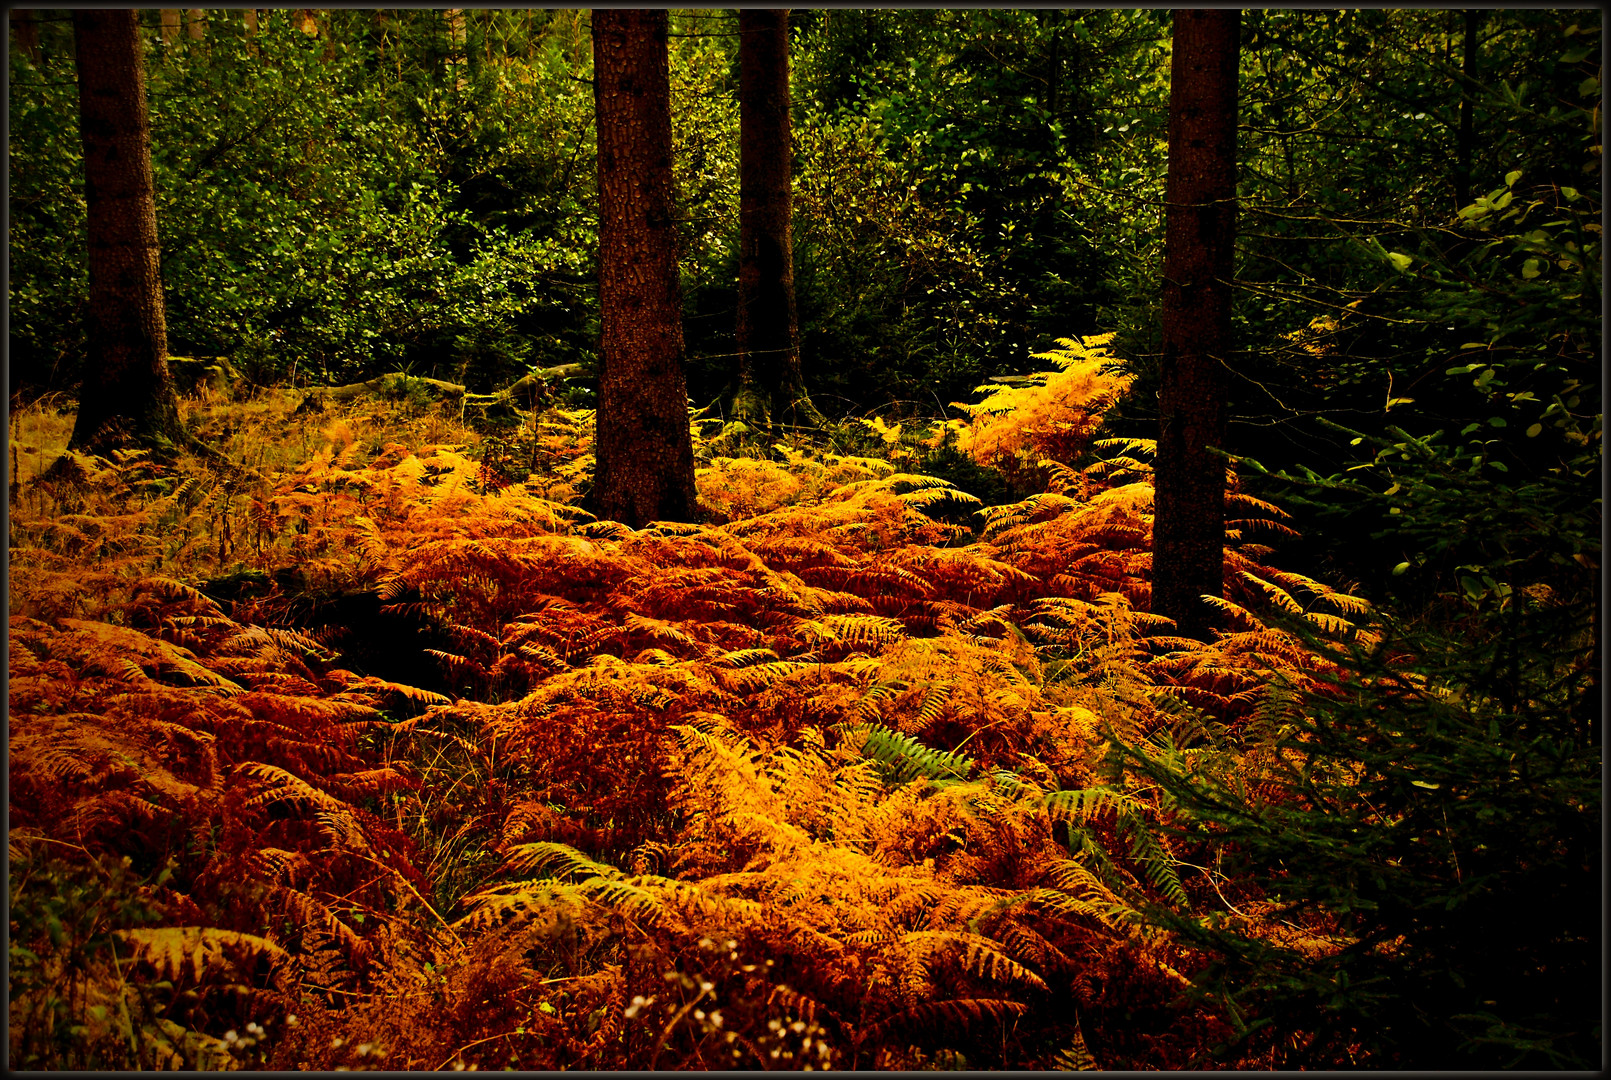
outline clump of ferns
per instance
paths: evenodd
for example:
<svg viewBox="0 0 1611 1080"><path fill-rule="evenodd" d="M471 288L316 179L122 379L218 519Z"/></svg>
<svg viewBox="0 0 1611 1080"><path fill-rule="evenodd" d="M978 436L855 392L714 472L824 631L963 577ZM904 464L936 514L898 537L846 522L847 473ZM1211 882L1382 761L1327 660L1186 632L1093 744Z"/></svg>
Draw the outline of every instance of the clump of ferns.
<svg viewBox="0 0 1611 1080"><path fill-rule="evenodd" d="M11 914L10 991L10 1063L17 1068L71 1069L88 1068L242 1068L262 1061L266 1044L296 1019L285 990L285 952L269 939L256 935L176 923L188 917L169 885L171 866L147 878L134 873L128 857L100 856L35 835L14 833L9 845Z"/></svg>
<svg viewBox="0 0 1611 1080"><path fill-rule="evenodd" d="M179 583L157 581L137 593L137 615L157 632L190 638L197 651L128 626L64 619L58 627L28 619L12 622L12 730L13 823L72 836L79 843L159 860L172 855L191 917L225 929L256 932L269 914L287 946L312 934L332 941L353 974L375 954L364 921L394 910L422 887L408 839L377 815L388 797L413 783L406 775L365 755L357 735L367 726L386 723L377 703L408 688L357 678L306 654L318 645L234 622Z"/></svg>

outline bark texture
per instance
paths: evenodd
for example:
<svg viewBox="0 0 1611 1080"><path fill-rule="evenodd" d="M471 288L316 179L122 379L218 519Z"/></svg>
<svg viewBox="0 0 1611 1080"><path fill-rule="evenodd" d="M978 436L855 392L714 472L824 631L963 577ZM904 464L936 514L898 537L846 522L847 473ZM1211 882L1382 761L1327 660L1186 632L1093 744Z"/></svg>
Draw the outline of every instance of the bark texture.
<svg viewBox="0 0 1611 1080"><path fill-rule="evenodd" d="M1482 13L1473 9L1463 12L1464 28L1463 84L1461 91L1455 177L1457 211L1469 204L1474 142L1473 100L1478 90L1477 77L1478 32Z"/></svg>
<svg viewBox="0 0 1611 1080"><path fill-rule="evenodd" d="M590 502L596 515L637 528L653 520L691 520L695 513L694 474L683 361L684 346L673 192L668 56L668 16L664 10L599 9L593 13L600 220L601 367L597 419L595 483Z"/></svg>
<svg viewBox="0 0 1611 1080"><path fill-rule="evenodd" d="M736 345L741 383L734 410L737 414L788 423L817 418L806 399L800 367L798 323L794 286L792 235L792 146L790 110L788 11L778 9L744 9L740 11L740 214L741 234Z"/></svg>
<svg viewBox="0 0 1611 1080"><path fill-rule="evenodd" d="M164 450L187 438L178 418L176 394L169 374L142 51L136 14L133 10L78 9L73 12L87 204L89 292L86 365L71 448L100 452L128 445Z"/></svg>
<svg viewBox="0 0 1611 1080"><path fill-rule="evenodd" d="M35 66L40 66L42 59L37 12L31 9L15 9L10 12L10 22L16 43L28 56Z"/></svg>
<svg viewBox="0 0 1611 1080"><path fill-rule="evenodd" d="M1182 634L1206 640L1216 619L1202 595L1223 596L1225 463L1208 449L1224 446L1226 430L1224 360L1230 336L1232 260L1236 223L1236 137L1239 10L1175 11L1174 16L1167 184L1166 244L1162 301L1162 378L1156 476L1152 611L1173 618Z"/></svg>

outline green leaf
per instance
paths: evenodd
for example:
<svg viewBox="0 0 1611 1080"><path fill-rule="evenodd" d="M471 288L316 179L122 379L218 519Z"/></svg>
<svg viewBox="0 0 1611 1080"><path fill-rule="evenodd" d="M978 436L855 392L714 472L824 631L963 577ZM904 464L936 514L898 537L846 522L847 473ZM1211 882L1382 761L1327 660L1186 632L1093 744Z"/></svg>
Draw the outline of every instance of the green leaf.
<svg viewBox="0 0 1611 1080"><path fill-rule="evenodd" d="M1533 438L1540 434L1542 430L1542 423L1535 423L1526 429L1525 435L1529 438Z"/></svg>
<svg viewBox="0 0 1611 1080"><path fill-rule="evenodd" d="M1539 276L1541 272L1541 260L1534 258L1530 258L1525 261L1520 275L1525 279L1530 280Z"/></svg>
<svg viewBox="0 0 1611 1080"><path fill-rule="evenodd" d="M1397 252L1388 252L1387 256L1393 265L1399 272L1406 272L1413 262L1410 256Z"/></svg>
<svg viewBox="0 0 1611 1080"><path fill-rule="evenodd" d="M1563 185L1560 190L1569 203L1575 201L1581 196L1576 188Z"/></svg>
<svg viewBox="0 0 1611 1080"><path fill-rule="evenodd" d="M1411 565L1409 561L1403 561L1394 566L1391 572L1393 576L1400 576L1407 572Z"/></svg>
<svg viewBox="0 0 1611 1080"><path fill-rule="evenodd" d="M1505 178L1505 182L1508 187L1514 186L1516 182L1523 174L1523 170L1514 170L1507 173Z"/></svg>

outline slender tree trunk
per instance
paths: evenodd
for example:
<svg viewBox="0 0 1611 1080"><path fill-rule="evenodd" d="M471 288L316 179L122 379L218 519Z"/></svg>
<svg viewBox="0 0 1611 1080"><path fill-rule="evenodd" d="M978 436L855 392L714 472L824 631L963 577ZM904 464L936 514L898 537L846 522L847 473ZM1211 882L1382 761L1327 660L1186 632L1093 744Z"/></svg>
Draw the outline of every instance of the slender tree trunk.
<svg viewBox="0 0 1611 1080"><path fill-rule="evenodd" d="M1236 140L1239 10L1175 11L1174 16L1167 182L1166 242L1162 307L1163 358L1157 457L1152 610L1174 619L1182 634L1206 640L1216 613L1200 597L1223 595L1224 492L1225 463L1208 449L1224 446L1226 427L1224 359L1230 335L1232 259L1236 224Z"/></svg>
<svg viewBox="0 0 1611 1080"><path fill-rule="evenodd" d="M740 382L734 413L785 422L816 418L806 398L801 374L793 267L788 11L778 9L744 9L740 11L740 248L737 335Z"/></svg>
<svg viewBox="0 0 1611 1080"><path fill-rule="evenodd" d="M194 41L202 41L205 35L207 12L203 9L186 9L186 31L188 38Z"/></svg>
<svg viewBox="0 0 1611 1080"><path fill-rule="evenodd" d="M600 209L600 299L602 328L593 510L598 516L638 527L654 520L690 520L695 513L694 476L683 360L684 348L677 241L674 214L667 13L663 10L598 9L592 15Z"/></svg>
<svg viewBox="0 0 1611 1080"><path fill-rule="evenodd" d="M169 374L142 51L136 13L131 10L80 9L73 12L79 84L88 231L89 296L87 326L88 351L78 413L69 446L99 452L130 444L162 450L187 439L178 417L176 396Z"/></svg>
<svg viewBox="0 0 1611 1080"><path fill-rule="evenodd" d="M162 43L167 47L172 47L179 38L182 24L182 9L160 9Z"/></svg>
<svg viewBox="0 0 1611 1080"><path fill-rule="evenodd" d="M15 9L10 12L10 22L17 45L27 54L31 62L37 67L42 61L37 13L29 9Z"/></svg>
<svg viewBox="0 0 1611 1080"><path fill-rule="evenodd" d="M1474 144L1474 131L1473 100L1476 90L1476 66L1478 46L1478 34L1481 12L1467 9L1464 13L1464 38L1463 83L1460 107L1455 181L1456 191L1456 209L1462 208L1470 203L1470 190Z"/></svg>

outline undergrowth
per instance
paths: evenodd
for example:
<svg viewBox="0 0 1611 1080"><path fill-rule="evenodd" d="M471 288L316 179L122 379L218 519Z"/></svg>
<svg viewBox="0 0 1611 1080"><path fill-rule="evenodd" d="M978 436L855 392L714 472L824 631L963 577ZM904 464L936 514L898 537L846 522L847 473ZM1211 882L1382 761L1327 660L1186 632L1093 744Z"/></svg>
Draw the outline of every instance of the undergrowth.
<svg viewBox="0 0 1611 1080"><path fill-rule="evenodd" d="M578 509L590 474L590 415L554 410L492 444L430 409L372 402L314 412L290 394L190 405L192 420L230 463L59 456L69 424L47 401L12 420L10 671L12 951L11 1062L19 1067L642 1068L1183 1067L1234 1032L1235 1018L1186 990L1205 960L1186 936L1159 928L1158 911L1228 926L1323 957L1354 944L1324 911L1286 912L1166 826L1173 811L1157 787L1110 750L1114 742L1239 743L1238 782L1255 793L1285 760L1275 740L1308 694L1336 693L1336 666L1301 638L1367 645L1363 602L1275 566L1262 540L1285 532L1278 508L1233 492L1226 541L1227 631L1210 645L1179 638L1148 610L1152 497L1146 444L1097 444L1105 458L1082 470L1057 459L1087 442L1113 385L1081 367L1085 398L1028 393L1034 425L1009 433L1015 398L913 440L876 421L860 455L802 437L734 453L738 432L698 422L702 522L631 530ZM1043 491L991 506L921 468L926 447L983 445L1037 470ZM405 623L426 636L397 662L415 678L383 678L357 664L353 630L308 596L373 599L378 635ZM1066 343L1067 375L1101 342Z"/></svg>

